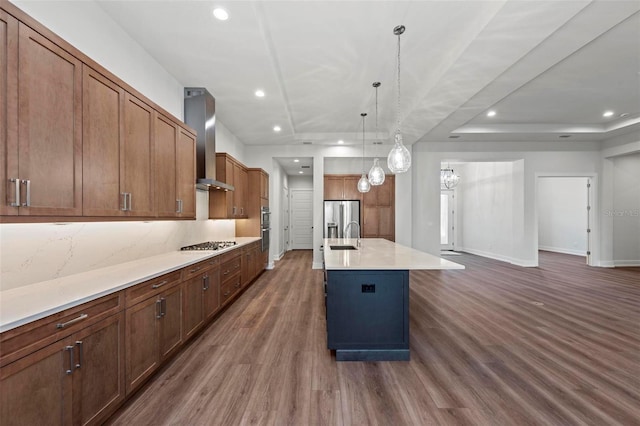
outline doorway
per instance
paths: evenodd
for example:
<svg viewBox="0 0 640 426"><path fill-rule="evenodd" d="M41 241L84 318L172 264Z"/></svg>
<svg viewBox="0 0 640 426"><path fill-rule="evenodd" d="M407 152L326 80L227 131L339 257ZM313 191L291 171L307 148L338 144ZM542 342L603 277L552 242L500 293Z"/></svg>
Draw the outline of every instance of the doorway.
<svg viewBox="0 0 640 426"><path fill-rule="evenodd" d="M440 215L440 229L441 233L440 238L440 247L441 251L453 251L455 248L455 223L454 219L455 209L455 195L454 190L441 190L440 205L441 210Z"/></svg>
<svg viewBox="0 0 640 426"><path fill-rule="evenodd" d="M291 220L290 232L291 244L291 249L313 249L313 189L290 189Z"/></svg>
<svg viewBox="0 0 640 426"><path fill-rule="evenodd" d="M289 233L290 225L290 210L289 190L287 187L283 187L283 191L282 200L283 200L282 207L283 207L282 216L283 229L282 254L283 255L290 250L290 231Z"/></svg>
<svg viewBox="0 0 640 426"><path fill-rule="evenodd" d="M537 250L574 255L584 257L588 265L592 265L592 239L593 231L592 226L593 182L595 178L591 176L559 176L538 176L536 181L537 193L536 197L537 205Z"/></svg>

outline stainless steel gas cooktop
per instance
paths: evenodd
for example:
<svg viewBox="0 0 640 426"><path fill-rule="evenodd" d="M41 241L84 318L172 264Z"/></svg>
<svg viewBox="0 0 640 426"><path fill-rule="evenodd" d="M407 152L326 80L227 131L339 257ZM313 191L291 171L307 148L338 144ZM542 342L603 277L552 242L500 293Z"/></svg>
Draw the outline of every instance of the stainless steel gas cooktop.
<svg viewBox="0 0 640 426"><path fill-rule="evenodd" d="M208 241L210 242L205 242L197 244L186 246L179 249L183 251L200 250L222 250L222 249L234 246L237 244L235 241Z"/></svg>

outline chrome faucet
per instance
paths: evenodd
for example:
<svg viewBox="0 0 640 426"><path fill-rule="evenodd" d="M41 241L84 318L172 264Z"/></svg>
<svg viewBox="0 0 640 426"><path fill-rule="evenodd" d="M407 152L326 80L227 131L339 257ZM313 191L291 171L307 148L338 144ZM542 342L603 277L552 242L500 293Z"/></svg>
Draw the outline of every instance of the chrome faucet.
<svg viewBox="0 0 640 426"><path fill-rule="evenodd" d="M360 226L358 222L356 221L350 221L346 226L344 232L344 233L346 237L349 227L353 224L354 224L358 226L357 243L357 247L360 247L361 245Z"/></svg>

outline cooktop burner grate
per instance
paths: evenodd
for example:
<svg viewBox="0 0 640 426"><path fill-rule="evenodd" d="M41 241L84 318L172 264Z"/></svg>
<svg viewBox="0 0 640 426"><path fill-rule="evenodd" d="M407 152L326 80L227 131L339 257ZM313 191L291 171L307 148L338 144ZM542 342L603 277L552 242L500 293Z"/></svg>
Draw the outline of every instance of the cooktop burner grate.
<svg viewBox="0 0 640 426"><path fill-rule="evenodd" d="M204 250L222 250L222 249L234 246L237 244L235 241L208 241L210 242L205 242L197 244L181 247L180 251Z"/></svg>

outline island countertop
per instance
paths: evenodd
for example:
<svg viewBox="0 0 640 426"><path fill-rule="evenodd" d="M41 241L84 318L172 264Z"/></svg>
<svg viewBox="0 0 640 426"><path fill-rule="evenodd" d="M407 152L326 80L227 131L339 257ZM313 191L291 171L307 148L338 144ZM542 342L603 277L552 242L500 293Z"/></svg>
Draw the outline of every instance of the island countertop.
<svg viewBox="0 0 640 426"><path fill-rule="evenodd" d="M357 247L357 238L332 238L324 240L324 251L325 269L330 270L436 270L465 269L464 266L433 255L380 238L361 238L361 247ZM349 245L356 246L357 250L349 250L331 249L331 245Z"/></svg>

